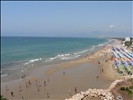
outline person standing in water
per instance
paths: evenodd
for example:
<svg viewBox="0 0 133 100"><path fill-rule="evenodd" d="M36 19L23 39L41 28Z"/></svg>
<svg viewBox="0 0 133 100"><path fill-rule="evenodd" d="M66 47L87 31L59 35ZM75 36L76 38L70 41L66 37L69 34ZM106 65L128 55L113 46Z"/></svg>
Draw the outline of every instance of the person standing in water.
<svg viewBox="0 0 133 100"><path fill-rule="evenodd" d="M22 100L24 100L24 97L22 95Z"/></svg>
<svg viewBox="0 0 133 100"><path fill-rule="evenodd" d="M27 82L25 82L26 88L28 88L28 86Z"/></svg>
<svg viewBox="0 0 133 100"><path fill-rule="evenodd" d="M49 82L49 78L47 78L48 83Z"/></svg>
<svg viewBox="0 0 133 100"><path fill-rule="evenodd" d="M99 76L97 74L96 78L99 79Z"/></svg>
<svg viewBox="0 0 133 100"><path fill-rule="evenodd" d="M30 79L29 81L29 85L31 85Z"/></svg>
<svg viewBox="0 0 133 100"><path fill-rule="evenodd" d="M46 86L46 81L44 81L44 86Z"/></svg>
<svg viewBox="0 0 133 100"><path fill-rule="evenodd" d="M26 77L24 73L23 74L23 78L25 78Z"/></svg>
<svg viewBox="0 0 133 100"><path fill-rule="evenodd" d="M48 91L47 94L47 98L49 98L50 97Z"/></svg>
<svg viewBox="0 0 133 100"><path fill-rule="evenodd" d="M75 90L75 94L77 94L77 87L75 87L74 90Z"/></svg>
<svg viewBox="0 0 133 100"><path fill-rule="evenodd" d="M19 92L23 91L21 90L21 86L19 86Z"/></svg>
<svg viewBox="0 0 133 100"><path fill-rule="evenodd" d="M8 88L6 84L6 91L10 90Z"/></svg>
<svg viewBox="0 0 133 100"><path fill-rule="evenodd" d="M102 71L103 73L103 68Z"/></svg>
<svg viewBox="0 0 133 100"><path fill-rule="evenodd" d="M71 92L71 91L70 89L68 93L70 97L71 95L72 97Z"/></svg>
<svg viewBox="0 0 133 100"><path fill-rule="evenodd" d="M12 91L11 94L12 98L14 95L14 93Z"/></svg>
<svg viewBox="0 0 133 100"><path fill-rule="evenodd" d="M63 72L64 77L65 76L65 72Z"/></svg>
<svg viewBox="0 0 133 100"><path fill-rule="evenodd" d="M39 87L41 87L41 84L39 80Z"/></svg>
<svg viewBox="0 0 133 100"><path fill-rule="evenodd" d="M22 74L22 81L24 77Z"/></svg>

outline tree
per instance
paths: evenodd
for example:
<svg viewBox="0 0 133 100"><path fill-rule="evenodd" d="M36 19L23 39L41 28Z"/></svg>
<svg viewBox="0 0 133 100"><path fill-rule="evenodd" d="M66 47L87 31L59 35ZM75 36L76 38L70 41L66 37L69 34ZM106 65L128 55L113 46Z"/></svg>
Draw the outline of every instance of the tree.
<svg viewBox="0 0 133 100"><path fill-rule="evenodd" d="M125 46L130 47L132 45L132 41L126 41L125 44Z"/></svg>
<svg viewBox="0 0 133 100"><path fill-rule="evenodd" d="M2 96L4 95L0 95L1 100L9 100L6 98Z"/></svg>

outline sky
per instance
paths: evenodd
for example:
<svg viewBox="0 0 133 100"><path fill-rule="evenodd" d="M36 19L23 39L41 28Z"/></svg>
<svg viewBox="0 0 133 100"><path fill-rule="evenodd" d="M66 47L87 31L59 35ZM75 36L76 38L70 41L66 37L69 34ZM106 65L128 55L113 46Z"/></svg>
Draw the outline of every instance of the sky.
<svg viewBox="0 0 133 100"><path fill-rule="evenodd" d="M132 29L133 19L132 21L133 13L132 11L133 7L133 2L131 1L2 1L1 4L1 35L4 36L33 36L54 37L126 37L128 36L133 37L133 33Z"/></svg>

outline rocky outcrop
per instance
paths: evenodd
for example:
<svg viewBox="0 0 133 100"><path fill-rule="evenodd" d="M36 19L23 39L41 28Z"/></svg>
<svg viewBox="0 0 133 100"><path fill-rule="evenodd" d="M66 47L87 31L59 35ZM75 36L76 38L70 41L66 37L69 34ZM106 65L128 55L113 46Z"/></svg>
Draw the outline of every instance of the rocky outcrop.
<svg viewBox="0 0 133 100"><path fill-rule="evenodd" d="M88 90L84 92L82 91L79 93L78 93L70 98L68 99L64 99L67 100L90 100L89 97L101 98L99 99L102 100L115 100L113 94L112 95L111 91L115 86L117 83L122 81L124 80L115 80L110 86L108 89L88 89Z"/></svg>

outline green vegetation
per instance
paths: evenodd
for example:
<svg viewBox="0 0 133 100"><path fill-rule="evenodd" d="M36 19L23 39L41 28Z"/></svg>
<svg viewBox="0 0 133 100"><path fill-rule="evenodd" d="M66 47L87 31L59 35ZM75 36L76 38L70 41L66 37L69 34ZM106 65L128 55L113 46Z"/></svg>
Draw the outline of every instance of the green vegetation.
<svg viewBox="0 0 133 100"><path fill-rule="evenodd" d="M126 92L127 92L130 97L133 97L133 78L131 78L127 80L127 83L131 83L130 87L128 84L128 86L124 86L120 87L120 90Z"/></svg>
<svg viewBox="0 0 133 100"><path fill-rule="evenodd" d="M128 86L127 88L126 86L126 90L129 90Z"/></svg>
<svg viewBox="0 0 133 100"><path fill-rule="evenodd" d="M132 41L126 41L125 44L125 46L130 47L132 45Z"/></svg>
<svg viewBox="0 0 133 100"><path fill-rule="evenodd" d="M0 96L1 100L9 100L1 95Z"/></svg>
<svg viewBox="0 0 133 100"><path fill-rule="evenodd" d="M133 90L133 85L132 85L128 87L120 87L120 90L125 91L131 96L133 97L133 93L132 88Z"/></svg>
<svg viewBox="0 0 133 100"><path fill-rule="evenodd" d="M120 90L126 90L125 87L120 87Z"/></svg>
<svg viewBox="0 0 133 100"><path fill-rule="evenodd" d="M133 78L129 78L131 79L127 80L133 84Z"/></svg>
<svg viewBox="0 0 133 100"><path fill-rule="evenodd" d="M133 85L128 87L131 89L133 89Z"/></svg>

